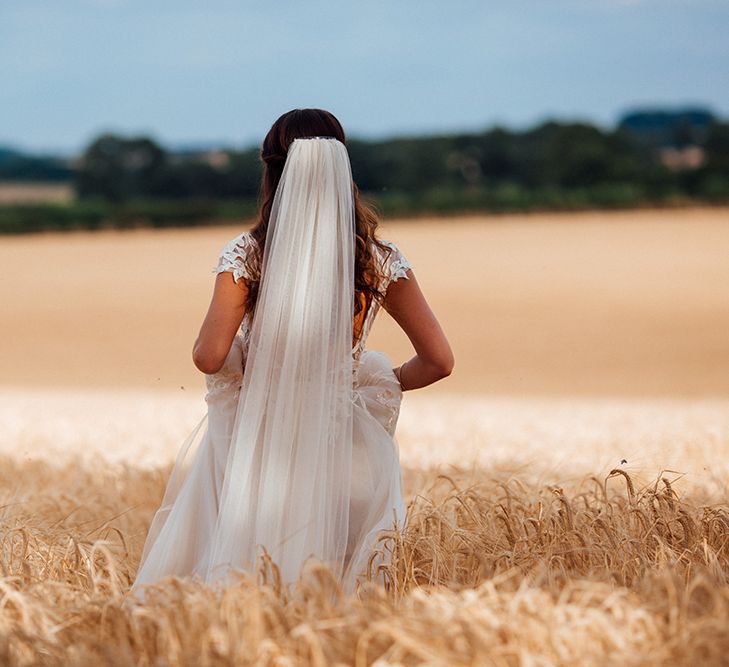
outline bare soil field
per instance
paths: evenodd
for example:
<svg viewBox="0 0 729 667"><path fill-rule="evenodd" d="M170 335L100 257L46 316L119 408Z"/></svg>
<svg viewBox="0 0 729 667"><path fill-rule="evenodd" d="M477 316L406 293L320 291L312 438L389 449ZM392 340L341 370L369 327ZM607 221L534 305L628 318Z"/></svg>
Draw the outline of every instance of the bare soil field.
<svg viewBox="0 0 729 667"><path fill-rule="evenodd" d="M292 592L277 584L275 565L265 562L227 590L215 590L186 579L171 578L150 588L144 603L125 604L147 532L178 448L205 413L202 376L192 366L189 352L208 303L218 250L242 228L50 234L0 239L0 299L0 665L724 665L729 647L729 210L684 210L513 216L388 222L381 234L402 247L453 344L457 360L454 375L430 389L405 394L397 432L408 511L407 529L384 536L380 546L393 556L376 583L345 599L322 567L312 565ZM412 354L408 342L383 312L369 342L399 362Z"/></svg>

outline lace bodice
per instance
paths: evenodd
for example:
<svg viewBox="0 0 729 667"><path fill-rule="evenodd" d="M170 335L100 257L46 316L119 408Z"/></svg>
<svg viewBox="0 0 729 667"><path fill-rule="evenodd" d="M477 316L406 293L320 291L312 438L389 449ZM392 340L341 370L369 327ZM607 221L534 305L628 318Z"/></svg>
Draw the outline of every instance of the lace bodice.
<svg viewBox="0 0 729 667"><path fill-rule="evenodd" d="M244 232L227 242L221 250L217 264L212 270L214 273L231 272L236 283L241 279L256 281L260 278L255 272L255 267L260 265L260 255L258 246L254 238L248 232ZM234 364L226 364L217 374L205 376L209 394L226 390L234 385L240 385L242 378L242 371L250 339L252 317L250 313L245 313L238 334L234 340L230 356L236 360ZM386 293L388 286L399 279L408 278L407 271L412 267L396 245L388 241L382 242L390 251L386 252L375 246L381 269L381 282L378 287L382 293ZM369 333L380 307L380 302L372 301L363 321L360 335L352 350L355 374Z"/></svg>

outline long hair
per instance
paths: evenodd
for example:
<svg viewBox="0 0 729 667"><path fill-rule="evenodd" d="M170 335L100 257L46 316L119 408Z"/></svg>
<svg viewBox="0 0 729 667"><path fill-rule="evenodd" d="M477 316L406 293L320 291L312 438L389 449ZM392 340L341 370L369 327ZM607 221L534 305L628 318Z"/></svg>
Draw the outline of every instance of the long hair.
<svg viewBox="0 0 729 667"><path fill-rule="evenodd" d="M257 243L259 250L258 256L250 259L256 266L247 266L250 275L259 278L250 282L247 308L254 312L260 283L260 259L263 255L268 224L275 193L280 180L289 147L294 139L310 136L331 136L345 144L345 133L338 119L330 112L320 109L305 108L288 111L276 120L264 139L260 154L264 167L259 195L259 210L256 222L250 232ZM383 301L384 295L380 290L382 268L376 254L378 247L386 258L391 250L377 238L378 217L373 208L361 199L357 186L353 183L353 195L356 231L354 285L355 289L354 318L354 335L357 340L360 336L364 318L373 300Z"/></svg>

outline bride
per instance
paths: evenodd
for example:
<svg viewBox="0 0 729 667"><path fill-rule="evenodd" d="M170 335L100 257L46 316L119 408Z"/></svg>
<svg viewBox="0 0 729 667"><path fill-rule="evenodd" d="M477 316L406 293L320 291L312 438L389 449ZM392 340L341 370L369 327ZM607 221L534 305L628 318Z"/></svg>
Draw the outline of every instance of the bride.
<svg viewBox="0 0 729 667"><path fill-rule="evenodd" d="M376 238L377 217L360 199L352 177L343 128L331 113L318 109L297 109L281 115L264 138L261 154L264 166L261 209L254 228L228 241L220 254L212 299L193 349L193 362L206 376L207 414L183 444L148 532L132 592L141 596L143 587L171 575L198 577L207 584L230 582L235 570L253 572L264 549L278 568L284 585L295 583L306 560L312 557L329 565L345 592L352 592L371 566L385 558L376 546L382 531L405 526L406 512L402 495L399 459L394 433L403 391L426 386L450 374L454 363L450 345L423 295L407 260L394 244ZM394 370L386 354L365 349L367 335L381 305L393 317L412 342L416 355Z"/></svg>

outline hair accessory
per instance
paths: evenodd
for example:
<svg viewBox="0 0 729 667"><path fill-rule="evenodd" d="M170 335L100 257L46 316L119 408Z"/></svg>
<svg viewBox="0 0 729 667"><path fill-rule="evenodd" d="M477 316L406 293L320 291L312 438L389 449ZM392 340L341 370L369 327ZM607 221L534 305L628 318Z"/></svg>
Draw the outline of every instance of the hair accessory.
<svg viewBox="0 0 729 667"><path fill-rule="evenodd" d="M262 160L268 164L280 164L285 163L288 154L282 155L278 153L270 153L261 156ZM318 139L340 141L337 137L326 135L310 135L312 136L297 137L291 143L301 140L309 140Z"/></svg>

